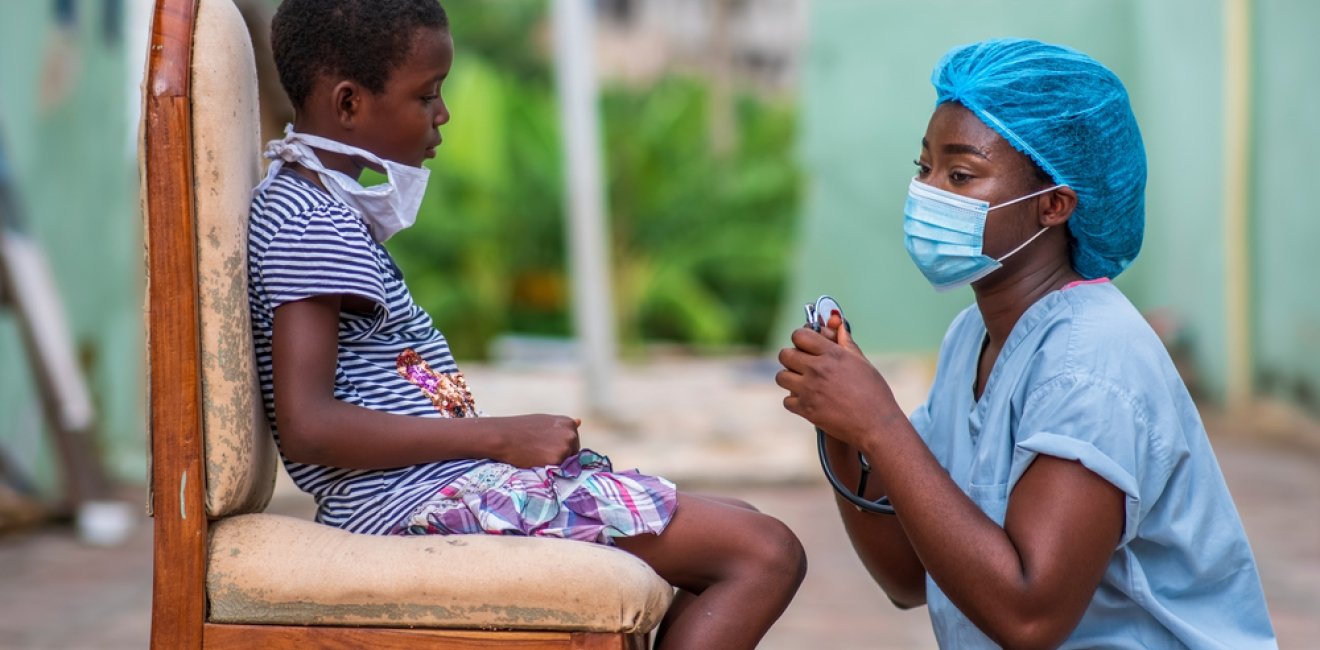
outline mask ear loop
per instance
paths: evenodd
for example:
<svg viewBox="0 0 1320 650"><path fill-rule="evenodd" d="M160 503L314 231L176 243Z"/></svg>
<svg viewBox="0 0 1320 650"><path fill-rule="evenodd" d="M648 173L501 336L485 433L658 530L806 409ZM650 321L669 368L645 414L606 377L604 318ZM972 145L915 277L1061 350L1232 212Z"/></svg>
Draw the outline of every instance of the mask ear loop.
<svg viewBox="0 0 1320 650"><path fill-rule="evenodd" d="M1064 184L1057 184L1055 185L1035 192L988 208L987 212L1009 206L1068 186Z"/></svg>
<svg viewBox="0 0 1320 650"><path fill-rule="evenodd" d="M1051 227L1045 226L1040 229L1040 230L1017 247L1011 251L995 260L996 262L1001 263L1024 248L1036 239L1047 230Z"/></svg>
<svg viewBox="0 0 1320 650"><path fill-rule="evenodd" d="M1064 185L1056 185L989 208L987 211L993 210L1009 206L1053 191L1068 186ZM1051 227L1045 226L1017 247L994 261L1001 263L1027 246L1039 237L1043 233Z"/></svg>

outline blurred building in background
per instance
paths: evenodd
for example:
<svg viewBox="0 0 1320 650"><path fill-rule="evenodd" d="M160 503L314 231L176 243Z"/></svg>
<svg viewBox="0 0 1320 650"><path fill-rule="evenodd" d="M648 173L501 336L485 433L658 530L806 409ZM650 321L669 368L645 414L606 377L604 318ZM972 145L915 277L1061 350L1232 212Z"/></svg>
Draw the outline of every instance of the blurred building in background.
<svg viewBox="0 0 1320 650"><path fill-rule="evenodd" d="M601 74L650 82L674 67L712 74L724 74L769 90L794 92L800 79L802 50L807 32L808 0L601 0L599 4L598 48Z"/></svg>

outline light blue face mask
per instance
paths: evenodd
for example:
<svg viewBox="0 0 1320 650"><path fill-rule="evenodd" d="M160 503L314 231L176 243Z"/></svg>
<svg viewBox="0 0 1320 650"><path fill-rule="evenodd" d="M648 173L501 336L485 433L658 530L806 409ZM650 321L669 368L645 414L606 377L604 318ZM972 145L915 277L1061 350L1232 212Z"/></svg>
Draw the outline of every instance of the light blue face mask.
<svg viewBox="0 0 1320 650"><path fill-rule="evenodd" d="M922 183L914 178L910 185L904 212L905 245L911 259L937 291L948 291L971 283L1002 267L1002 262L1028 245L1048 229L1044 227L1012 251L996 259L986 256L983 251L983 235L988 212L1026 200L1057 189L1063 185L1053 186L992 207L985 201L969 198Z"/></svg>

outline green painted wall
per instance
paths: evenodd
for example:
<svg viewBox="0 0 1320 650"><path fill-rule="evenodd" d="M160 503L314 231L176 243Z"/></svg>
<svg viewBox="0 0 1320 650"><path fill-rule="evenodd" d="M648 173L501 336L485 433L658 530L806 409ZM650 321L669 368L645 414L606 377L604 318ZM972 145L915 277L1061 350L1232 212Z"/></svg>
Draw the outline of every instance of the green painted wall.
<svg viewBox="0 0 1320 650"><path fill-rule="evenodd" d="M1320 201L1315 199L1314 156L1320 145L1320 4L1311 0L1257 0L1254 27L1256 64L1255 149L1252 252L1256 263L1251 283L1254 293L1254 336L1258 385L1262 390L1295 400L1320 413L1320 289L1316 288L1314 262L1320 258Z"/></svg>
<svg viewBox="0 0 1320 650"><path fill-rule="evenodd" d="M1138 306L1171 315L1181 331L1179 338L1194 357L1196 376L1187 378L1213 395L1223 395L1227 366L1223 205L1223 24L1220 3L1200 0L1162 0L1139 3L1138 29L1142 76L1131 88L1148 154L1147 231L1141 259L1147 270L1147 301Z"/></svg>
<svg viewBox="0 0 1320 650"><path fill-rule="evenodd" d="M103 30L104 1L79 0L74 3L79 22L71 37L62 41L54 26L52 1L9 2L0 11L0 133L16 176L29 230L43 246L52 265L99 416L100 435L109 468L119 478L140 482L146 476L142 316L142 227L137 208L137 171L134 126L130 124L129 34L121 28L117 40L109 41ZM12 313L0 310L0 444L49 490L57 481L40 408ZM72 45L69 92L42 103L43 84L49 90L48 48Z"/></svg>

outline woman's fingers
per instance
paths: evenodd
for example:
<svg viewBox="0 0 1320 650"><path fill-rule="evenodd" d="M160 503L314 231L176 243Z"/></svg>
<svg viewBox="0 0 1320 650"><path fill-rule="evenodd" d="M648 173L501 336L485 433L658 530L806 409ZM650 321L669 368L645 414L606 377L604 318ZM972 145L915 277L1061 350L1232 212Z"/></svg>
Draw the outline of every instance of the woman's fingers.
<svg viewBox="0 0 1320 650"><path fill-rule="evenodd" d="M860 349L853 340L848 327L838 327L838 341L839 345L847 349L851 349L860 353Z"/></svg>
<svg viewBox="0 0 1320 650"><path fill-rule="evenodd" d="M800 403L799 397L793 393L789 393L783 400L784 408L791 413L801 416Z"/></svg>
<svg viewBox="0 0 1320 650"><path fill-rule="evenodd" d="M787 390L791 393L796 393L801 386L803 381L803 376L795 371L785 368L777 372L775 376L775 381L778 386Z"/></svg>
<svg viewBox="0 0 1320 650"><path fill-rule="evenodd" d="M848 355L840 354L839 347L856 350L839 314L835 312L820 333L805 327L795 330L790 337L794 346L779 351L778 359L783 368L775 376L776 384L790 393L782 400L786 410L810 420L809 414L820 414L821 409L832 410L830 405L843 399L837 406L846 410L851 400L839 394L841 386L847 394L853 382L845 378L859 373Z"/></svg>
<svg viewBox="0 0 1320 650"><path fill-rule="evenodd" d="M778 360L783 367L796 373L801 374L805 371L807 363L807 358L805 354L796 348L782 348L778 356Z"/></svg>
<svg viewBox="0 0 1320 650"><path fill-rule="evenodd" d="M810 354L817 355L821 354L830 347L834 343L820 333L806 327L795 329L791 336L791 341L796 348Z"/></svg>
<svg viewBox="0 0 1320 650"><path fill-rule="evenodd" d="M856 344L851 335L850 327L848 325L836 311L828 321L826 329L822 330L822 334L828 332L827 337L832 341L836 342L839 346L857 353L862 354L860 347Z"/></svg>

